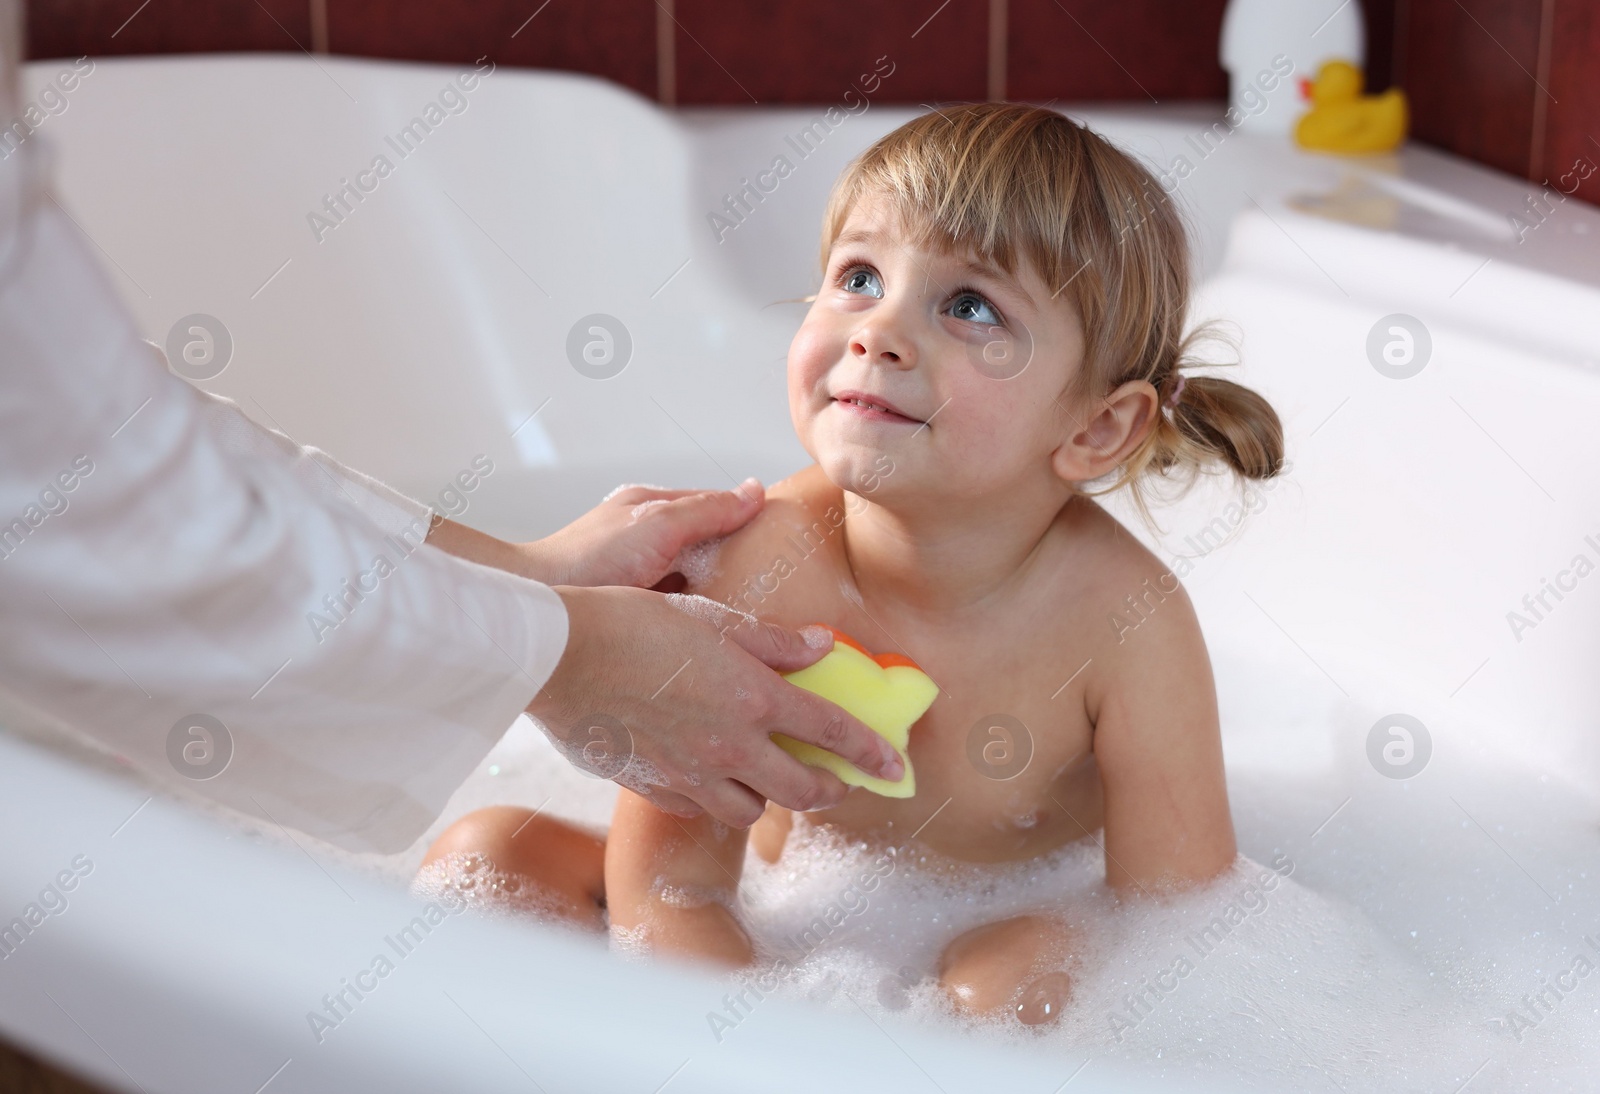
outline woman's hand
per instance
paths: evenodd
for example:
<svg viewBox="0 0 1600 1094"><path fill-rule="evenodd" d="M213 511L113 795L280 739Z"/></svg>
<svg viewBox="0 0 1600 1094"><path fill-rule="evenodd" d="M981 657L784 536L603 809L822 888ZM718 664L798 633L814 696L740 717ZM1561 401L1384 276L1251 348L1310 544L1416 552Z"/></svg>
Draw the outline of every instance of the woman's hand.
<svg viewBox="0 0 1600 1094"><path fill-rule="evenodd" d="M731 826L746 827L762 815L764 798L801 811L838 804L847 789L834 774L801 764L769 739L777 731L839 754L868 773L898 780L904 768L890 744L842 709L781 679L775 671L793 671L815 662L832 647L831 635L821 634L813 647L797 632L749 617L702 597L668 596L638 589L557 587L569 613L569 636L563 657L529 709L576 764L643 794L664 811L691 817L703 810Z"/></svg>
<svg viewBox="0 0 1600 1094"><path fill-rule="evenodd" d="M679 553L686 547L736 531L761 511L766 498L760 481L752 478L730 491L667 490L640 486L622 488L576 521L542 540L513 545L446 519L437 520L426 541L454 555L552 585L594 586L621 585L649 588L662 585Z"/></svg>
<svg viewBox="0 0 1600 1094"><path fill-rule="evenodd" d="M586 586L625 585L650 589L667 577L678 554L686 547L736 531L761 511L765 500L764 488L753 477L730 491L667 490L637 485L619 490L578 520L546 538L520 546L535 573L528 573L547 584Z"/></svg>

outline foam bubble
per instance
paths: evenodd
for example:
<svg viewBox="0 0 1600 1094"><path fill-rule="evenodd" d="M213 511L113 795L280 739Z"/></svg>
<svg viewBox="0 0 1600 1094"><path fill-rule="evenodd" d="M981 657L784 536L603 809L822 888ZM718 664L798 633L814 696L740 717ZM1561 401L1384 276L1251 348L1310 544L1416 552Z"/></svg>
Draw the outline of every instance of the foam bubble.
<svg viewBox="0 0 1600 1094"><path fill-rule="evenodd" d="M671 884L665 876L655 878L650 891L661 903L670 907L688 909L702 907L714 904L728 905L727 895L720 890L704 886L684 886Z"/></svg>
<svg viewBox="0 0 1600 1094"><path fill-rule="evenodd" d="M682 548L672 564L672 571L682 574L691 587L704 586L718 574L717 563L725 537L718 537Z"/></svg>
<svg viewBox="0 0 1600 1094"><path fill-rule="evenodd" d="M1021 1024L1029 1026L1042 1026L1058 1021L1072 998L1074 984L1070 975L1062 971L1047 972L1026 986L1015 1006L1015 1014Z"/></svg>
<svg viewBox="0 0 1600 1094"><path fill-rule="evenodd" d="M642 924L632 929L613 925L608 926L609 946L611 952L626 960L638 961L647 960L652 956L653 948L647 926Z"/></svg>
<svg viewBox="0 0 1600 1094"><path fill-rule="evenodd" d="M624 483L615 487L601 499L602 504L609 501L625 490L637 488L660 491L666 491L666 487L643 483Z"/></svg>
<svg viewBox="0 0 1600 1094"><path fill-rule="evenodd" d="M671 785L670 778L655 764L634 754L629 759L622 771L612 777L612 781L643 796L650 797L655 787L667 787Z"/></svg>
<svg viewBox="0 0 1600 1094"><path fill-rule="evenodd" d="M630 511L630 524L635 523L646 513L652 509L669 504L668 499L651 499L634 506Z"/></svg>
<svg viewBox="0 0 1600 1094"><path fill-rule="evenodd" d="M756 621L754 616L732 609L725 605L700 594L671 593L665 595L667 602L684 613L718 627L722 626L724 620L730 617L741 617L746 621L752 623Z"/></svg>
<svg viewBox="0 0 1600 1094"><path fill-rule="evenodd" d="M1174 896L1124 900L1103 885L1103 858L1095 839L1084 839L1037 860L998 866L966 865L914 847L848 841L798 816L782 857L770 866L749 855L742 913L762 962L785 957L797 967L781 991L822 1002L906 1012L915 1021L964 1025L1003 1040L1046 1038L1068 1051L1160 1060L1187 1073L1256 1074L1294 1088L1304 1080L1303 1051L1343 1088L1386 1089L1396 1071L1367 1050L1352 1052L1352 1014L1392 1056L1410 1056L1424 1074L1429 1053L1463 1051L1477 1037L1445 996L1353 911L1314 893L1273 868L1243 857L1214 883ZM1081 953L1032 969L1014 1003L989 1022L959 1021L937 981L938 959L952 940L974 927L1041 911L1062 917L1086 939Z"/></svg>
<svg viewBox="0 0 1600 1094"><path fill-rule="evenodd" d="M493 917L527 916L541 921L563 923L579 911L562 894L546 889L529 876L497 869L492 860L479 852L453 852L422 866L410 884L410 891L420 899L462 905L478 913Z"/></svg>

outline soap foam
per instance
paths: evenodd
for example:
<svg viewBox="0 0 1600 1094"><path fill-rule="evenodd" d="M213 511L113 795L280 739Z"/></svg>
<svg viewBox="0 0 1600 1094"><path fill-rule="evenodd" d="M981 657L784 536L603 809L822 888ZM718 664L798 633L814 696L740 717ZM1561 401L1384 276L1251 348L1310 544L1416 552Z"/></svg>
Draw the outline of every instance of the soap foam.
<svg viewBox="0 0 1600 1094"><path fill-rule="evenodd" d="M1310 1060L1342 1089L1427 1089L1445 1073L1441 1060L1466 1061L1484 1039L1466 1012L1355 911L1294 881L1294 862L1280 855L1276 869L1243 856L1215 882L1177 896L1118 898L1103 883L1103 857L1096 839L1083 839L1035 861L991 867L962 864L922 850L848 842L798 816L783 855L774 866L749 856L741 910L765 969L782 956L798 967L779 991L817 1002L902 1016L918 1023L963 1026L1004 1042L1047 1043L1069 1053L1159 1062L1179 1074L1304 1088ZM949 942L970 929L1023 914L1056 914L1082 933L1085 947L1061 966L1070 974L1070 1000L1052 1023L1030 1028L1009 1012L979 1023L959 1018L937 982L939 957ZM868 894L860 879L876 876L886 855L894 866ZM1024 1017L1038 1019L1052 1001L1033 998ZM1029 977L1049 977L1055 970L1046 963ZM1455 1078L1457 1083L1482 1061L1482 1053Z"/></svg>
<svg viewBox="0 0 1600 1094"><path fill-rule="evenodd" d="M718 575L717 563L725 537L717 537L682 548L672 564L671 572L681 573L690 587L703 587Z"/></svg>
<svg viewBox="0 0 1600 1094"><path fill-rule="evenodd" d="M720 628L725 620L732 623L734 619L741 617L747 622L752 623L756 622L755 617L743 612L738 611L707 597L697 594L672 593L664 595L667 602L684 613Z"/></svg>
<svg viewBox="0 0 1600 1094"><path fill-rule="evenodd" d="M643 924L631 929L612 925L608 927L609 939L609 947L612 953L626 960L637 962L647 960L653 956L653 947L651 943L647 926Z"/></svg>
<svg viewBox="0 0 1600 1094"><path fill-rule="evenodd" d="M728 905L726 895L720 890L704 886L684 886L672 884L666 876L660 876L653 881L650 892L662 903L670 907L689 909L716 904Z"/></svg>
<svg viewBox="0 0 1600 1094"><path fill-rule="evenodd" d="M634 506L630 511L630 524L635 523L646 513L652 509L669 504L668 499L651 499Z"/></svg>
<svg viewBox="0 0 1600 1094"><path fill-rule="evenodd" d="M1259 649L1213 647L1231 804L1242 859L1214 884L1179 896L1119 897L1105 887L1103 852L1092 837L1035 860L992 868L952 864L912 845L895 848L866 844L798 816L783 855L771 866L750 853L737 909L762 954L805 954L778 993L950 1030L949 1035L1040 1045L1075 1061L1090 1053L1175 1079L1209 1079L1223 1089L1453 1092L1589 1091L1600 1066L1600 879L1594 865L1600 802L1553 770L1530 768L1514 725L1479 727L1436 713L1399 686L1384 690L1381 710L1345 701L1314 668L1266 659ZM936 980L937 960L951 939L973 927L1045 907L1085 931L1073 997L1059 1021L1031 1029L1009 1016L978 1024L955 1017ZM319 856L408 881L430 840L468 810L492 803L524 804L603 832L617 788L574 772L528 718L518 720L412 851L400 856L354 856L321 846ZM1380 714L1410 708L1429 725L1435 748L1425 771L1403 782L1378 775L1367 758L1365 737ZM650 952L648 933L611 937L612 950L629 957ZM887 869L869 892L861 873ZM1263 870L1279 877L1270 891L1259 880ZM263 824L262 839L284 838Z"/></svg>
<svg viewBox="0 0 1600 1094"><path fill-rule="evenodd" d="M669 787L671 783L670 778L655 764L636 755L632 755L622 770L612 777L612 781L642 796L649 797L656 787Z"/></svg>
<svg viewBox="0 0 1600 1094"><path fill-rule="evenodd" d="M455 906L464 906L477 913L497 918L524 916L546 922L566 924L566 917L578 911L563 895L543 887L534 879L522 874L499 870L487 856L476 852L453 852L423 866L411 882L410 889L413 895L425 901L440 901Z"/></svg>
<svg viewBox="0 0 1600 1094"><path fill-rule="evenodd" d="M615 487L600 500L602 504L611 500L623 491L636 488L660 491L664 491L668 488L652 484L640 483L624 483Z"/></svg>

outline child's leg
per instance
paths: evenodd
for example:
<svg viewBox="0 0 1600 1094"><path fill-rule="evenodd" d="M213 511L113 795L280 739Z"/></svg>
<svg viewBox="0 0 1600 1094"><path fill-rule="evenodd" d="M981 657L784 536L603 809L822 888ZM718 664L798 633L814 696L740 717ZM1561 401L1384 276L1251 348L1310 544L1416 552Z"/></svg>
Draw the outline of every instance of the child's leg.
<svg viewBox="0 0 1600 1094"><path fill-rule="evenodd" d="M654 952L682 955L736 968L749 964L753 956L750 939L732 911L743 863L747 831L726 827L707 815L685 821L656 809L649 801L625 789L620 793L607 844L605 880L611 926L629 930L644 929L646 943Z"/></svg>
<svg viewBox="0 0 1600 1094"><path fill-rule="evenodd" d="M956 938L945 950L940 963L940 984L959 1009L973 1016L995 1016L1009 1011L1028 1026L1055 1022L1070 998L1072 979L1066 969L1080 946L1079 934L1062 921L1049 916L1026 915L978 927Z"/></svg>
<svg viewBox="0 0 1600 1094"><path fill-rule="evenodd" d="M425 868L451 854L480 854L489 860L497 871L530 879L537 885L536 895L561 918L599 932L604 926L601 909L605 907L604 867L605 841L557 820L518 807L494 806L468 813L445 830L431 846L421 865Z"/></svg>

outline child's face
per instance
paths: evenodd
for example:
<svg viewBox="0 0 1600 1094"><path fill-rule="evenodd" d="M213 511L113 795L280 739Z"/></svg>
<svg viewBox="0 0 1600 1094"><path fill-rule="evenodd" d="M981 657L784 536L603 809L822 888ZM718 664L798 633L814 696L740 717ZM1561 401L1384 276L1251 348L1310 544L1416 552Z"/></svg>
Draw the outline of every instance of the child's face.
<svg viewBox="0 0 1600 1094"><path fill-rule="evenodd" d="M891 505L982 497L1023 484L1057 486L1050 455L1067 440L1066 415L1056 403L1082 363L1084 340L1076 310L1042 281L1027 261L1013 281L998 271L910 244L889 204L870 193L857 202L832 249L822 286L791 346L788 359L791 414L798 436L834 485ZM851 394L882 406L866 407L850 402Z"/></svg>

